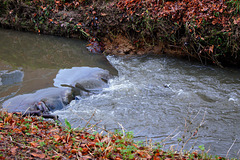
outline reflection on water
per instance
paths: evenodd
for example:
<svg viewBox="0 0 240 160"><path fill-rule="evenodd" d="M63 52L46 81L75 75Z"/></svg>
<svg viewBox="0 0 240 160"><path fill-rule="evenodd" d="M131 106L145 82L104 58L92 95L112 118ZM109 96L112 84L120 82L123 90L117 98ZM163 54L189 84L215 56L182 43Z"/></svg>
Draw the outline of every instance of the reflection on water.
<svg viewBox="0 0 240 160"><path fill-rule="evenodd" d="M21 94L33 92L40 89L54 86L53 85L53 80L60 69L67 68L86 66L93 67L97 67L109 70L111 74L117 75L117 72L111 65L105 57L99 54L93 54L89 52L86 48L86 43L87 42L73 39L68 39L60 37L49 36L45 36L33 34L0 29L0 102L17 94Z"/></svg>

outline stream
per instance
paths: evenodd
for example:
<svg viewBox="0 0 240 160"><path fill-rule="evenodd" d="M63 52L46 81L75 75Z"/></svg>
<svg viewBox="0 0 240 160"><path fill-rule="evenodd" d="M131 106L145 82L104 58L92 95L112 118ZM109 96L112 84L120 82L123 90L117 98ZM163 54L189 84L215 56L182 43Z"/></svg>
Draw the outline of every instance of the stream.
<svg viewBox="0 0 240 160"><path fill-rule="evenodd" d="M214 66L204 66L198 63L162 56L121 57L111 56L106 57L96 54L89 53L86 48L86 42L77 40L58 37L37 35L33 34L0 29L0 103L16 95L30 93L40 89L53 86L53 80L60 69L66 68L86 66L93 67L98 67L107 70L116 77L109 81L109 87L104 88L102 92L79 100L72 101L68 107L62 110L58 110L53 113L60 116L60 120L64 122L65 117L71 123L73 127L85 127L86 121L112 131L116 129L128 131L133 131L136 141L145 141L150 139L154 142L159 142L164 141L161 144L165 149L171 146L179 150L181 149L181 142L178 147L178 142L184 140L183 135L187 138L194 132L196 133L186 145L184 149L188 150L192 147L199 150L198 146L202 145L213 155L226 156L229 149L228 157L234 157L239 158L240 142L240 70L232 68L221 69ZM165 140L169 135L169 139Z"/></svg>

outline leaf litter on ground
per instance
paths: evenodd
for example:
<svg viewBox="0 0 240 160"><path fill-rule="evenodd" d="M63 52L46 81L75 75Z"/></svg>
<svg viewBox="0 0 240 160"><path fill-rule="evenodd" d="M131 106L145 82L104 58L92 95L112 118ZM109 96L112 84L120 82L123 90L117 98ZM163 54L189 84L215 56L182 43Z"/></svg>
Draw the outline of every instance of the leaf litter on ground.
<svg viewBox="0 0 240 160"><path fill-rule="evenodd" d="M159 147L155 147L139 144L133 141L133 136L132 132L123 133L118 131L113 132L107 131L103 135L103 131L99 133L95 131L89 131L92 127L84 129L72 129L70 123L66 120L67 127L62 126L58 121L49 121L45 120L41 117L36 117L30 116L22 117L20 113L9 113L1 110L0 115L0 159L156 159L202 159L202 155L197 153L197 152L181 154L177 152L169 151L164 151ZM222 157L218 157L218 159L222 159Z"/></svg>

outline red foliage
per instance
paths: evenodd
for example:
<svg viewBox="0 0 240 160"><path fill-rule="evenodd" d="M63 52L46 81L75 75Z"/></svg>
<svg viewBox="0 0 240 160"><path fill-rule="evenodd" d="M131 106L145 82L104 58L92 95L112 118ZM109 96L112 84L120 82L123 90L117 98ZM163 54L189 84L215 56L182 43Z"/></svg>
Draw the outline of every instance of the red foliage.
<svg viewBox="0 0 240 160"><path fill-rule="evenodd" d="M169 1L164 3L160 0L161 1L155 0L120 0L117 5L120 9L126 11L130 15L137 14L138 16L141 11L140 17L147 14L156 19L156 20L163 17L168 18L179 24L189 22L194 22L199 28L203 22L209 22L213 25L219 24L225 27L229 27L229 18L225 16L227 12L227 6L224 0L187 0Z"/></svg>

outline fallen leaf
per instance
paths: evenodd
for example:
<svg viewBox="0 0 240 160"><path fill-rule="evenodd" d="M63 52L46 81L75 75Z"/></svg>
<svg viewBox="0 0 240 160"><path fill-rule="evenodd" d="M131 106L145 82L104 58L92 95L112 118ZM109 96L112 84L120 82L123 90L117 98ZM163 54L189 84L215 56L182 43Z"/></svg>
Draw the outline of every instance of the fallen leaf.
<svg viewBox="0 0 240 160"><path fill-rule="evenodd" d="M53 135L53 137L54 137L56 142L57 142L62 138L58 135Z"/></svg>
<svg viewBox="0 0 240 160"><path fill-rule="evenodd" d="M30 142L31 146L36 147L38 146L38 144L34 142Z"/></svg>
<svg viewBox="0 0 240 160"><path fill-rule="evenodd" d="M35 153L31 153L31 155L38 158L43 158L41 159L45 158L45 154L44 153L40 154Z"/></svg>
<svg viewBox="0 0 240 160"><path fill-rule="evenodd" d="M82 156L84 157L80 157L84 160L92 159L94 157L88 156Z"/></svg>
<svg viewBox="0 0 240 160"><path fill-rule="evenodd" d="M88 148L82 148L82 152L87 152L88 150Z"/></svg>
<svg viewBox="0 0 240 160"><path fill-rule="evenodd" d="M74 154L78 151L76 149L72 149L71 152L72 153Z"/></svg>
<svg viewBox="0 0 240 160"><path fill-rule="evenodd" d="M209 54L210 52L213 53L214 46L213 44L210 48L209 46Z"/></svg>
<svg viewBox="0 0 240 160"><path fill-rule="evenodd" d="M106 16L108 14L104 13L100 13L101 16Z"/></svg>
<svg viewBox="0 0 240 160"><path fill-rule="evenodd" d="M14 157L16 154L16 149L17 151L18 147L13 147L12 149L11 147L11 152Z"/></svg>

